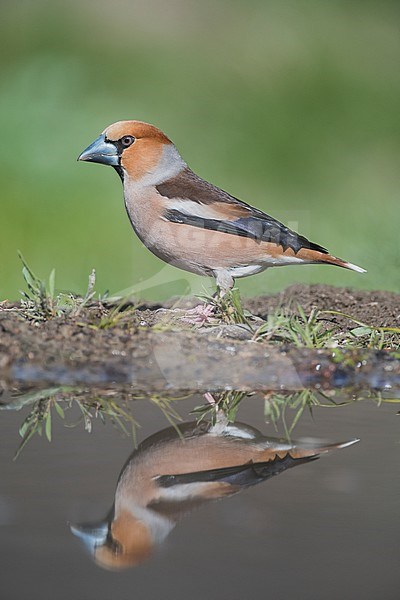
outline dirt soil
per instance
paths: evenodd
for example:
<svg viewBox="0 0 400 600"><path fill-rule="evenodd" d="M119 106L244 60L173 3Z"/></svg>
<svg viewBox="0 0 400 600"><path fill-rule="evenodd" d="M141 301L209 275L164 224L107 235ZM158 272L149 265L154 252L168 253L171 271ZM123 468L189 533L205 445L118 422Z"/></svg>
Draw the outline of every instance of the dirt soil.
<svg viewBox="0 0 400 600"><path fill-rule="evenodd" d="M34 322L24 317L19 304L0 303L0 356L16 357L29 355L29 352L59 353L61 348L71 356L84 356L94 352L105 355L113 351L119 353L137 346L139 337L142 348L146 343L146 331L161 329L185 330L188 336L193 337L207 333L207 328L198 328L186 325L179 320L183 311L199 303L197 298L172 299L162 304L143 304L135 309L129 308L115 320L107 321L113 309L96 302L85 308L75 316L64 315L41 322ZM244 307L258 317L263 318L280 307L285 307L287 311L297 312L297 306L301 304L307 316L314 307L320 310L334 310L345 313L367 325L391 327L400 327L400 295L391 292L354 290L321 285L295 285L278 294L262 296L244 300ZM326 315L327 323L336 322L343 329L356 327L352 321L331 315ZM236 337L235 328L231 326L228 337ZM240 339L240 330L237 330L237 338Z"/></svg>
<svg viewBox="0 0 400 600"><path fill-rule="evenodd" d="M246 300L245 305L255 314L263 318L271 311L280 306L291 306L292 310L296 311L296 307L299 303L308 315L313 308L320 310L333 310L347 314L365 324L377 327L400 327L400 295L393 292L353 290L349 288L340 288L323 285L293 285L277 295L262 296ZM346 320L337 318L344 326L351 327L354 326Z"/></svg>
<svg viewBox="0 0 400 600"><path fill-rule="evenodd" d="M382 327L400 327L400 295L392 292L355 290L348 288L341 288L325 285L292 285L280 293L243 299L243 306L254 315L263 319L270 313L280 308L285 308L288 312L297 313L297 306L301 306L307 316L314 308L321 311L332 310L344 313L369 326ZM163 304L153 305L144 305L140 307L143 312L143 317L150 326L156 323L162 318L154 309L171 308L178 306L183 309L189 309L199 303L198 299L192 297L184 298L172 298ZM347 319L336 316L327 316L327 319L335 320L344 330L353 328L355 324Z"/></svg>
<svg viewBox="0 0 400 600"><path fill-rule="evenodd" d="M217 325L199 328L182 322L181 317L189 307L199 303L196 298L179 299L174 298L162 305L144 304L139 307L127 306L121 313L96 301L73 316L65 314L38 322L28 318L20 304L0 303L0 383L10 377L10 372L17 373L20 365L25 369L22 379L28 377L32 365L36 370L31 373L33 380L41 368L46 379L46 370L59 369L53 379L61 383L71 369L75 371L75 379L91 381L91 367L96 370L95 379L108 368L107 380L138 381L145 384L148 379L157 379L161 369L164 382L166 372L175 382L186 367L186 362L192 363L185 379L190 380L190 369L199 368L197 381L211 373L218 380L220 368L226 360L226 371L231 370L231 355L237 358L238 383L265 371L265 356L274 354L278 365L289 344L275 343L272 347L268 342L252 343L252 331L237 325ZM313 308L343 312L368 325L400 327L400 296L394 293L357 291L320 285L308 286L295 285L279 294L244 300L245 307L254 315L263 318L280 307L296 313L299 303L308 315ZM323 318L330 329L334 321L339 329L354 328L355 324L350 320L326 314ZM288 347L296 362L301 359L299 368L309 369L311 362L321 360L319 355L309 359L295 354L294 348ZM220 385L229 385L226 379ZM329 350L324 353L329 357Z"/></svg>

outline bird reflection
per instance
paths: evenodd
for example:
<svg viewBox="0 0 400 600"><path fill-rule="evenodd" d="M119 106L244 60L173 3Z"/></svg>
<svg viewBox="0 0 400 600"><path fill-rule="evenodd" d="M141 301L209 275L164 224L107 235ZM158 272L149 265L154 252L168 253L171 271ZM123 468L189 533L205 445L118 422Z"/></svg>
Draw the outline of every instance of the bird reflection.
<svg viewBox="0 0 400 600"><path fill-rule="evenodd" d="M180 518L194 509L211 501L235 494L246 488L260 483L292 467L316 460L322 453L352 445L356 440L326 445L315 442L292 442L266 437L256 429L243 423L227 424L215 424L190 422L179 426L179 432L173 427L161 431L143 441L129 458L122 471L117 485L114 504L107 518L100 523L71 525L72 532L84 542L98 565L110 569L121 569L138 565L148 559L157 545L163 542Z"/></svg>

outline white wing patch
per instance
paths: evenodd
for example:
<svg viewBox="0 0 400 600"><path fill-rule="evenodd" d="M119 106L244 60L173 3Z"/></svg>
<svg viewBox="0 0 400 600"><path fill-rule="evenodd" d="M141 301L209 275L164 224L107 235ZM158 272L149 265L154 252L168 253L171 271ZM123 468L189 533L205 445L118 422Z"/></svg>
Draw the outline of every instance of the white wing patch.
<svg viewBox="0 0 400 600"><path fill-rule="evenodd" d="M203 497L207 498L207 491L215 486L215 483L205 482L192 482L194 483L179 484L166 488L160 488L160 499L178 502L184 501L190 499L190 498Z"/></svg>
<svg viewBox="0 0 400 600"><path fill-rule="evenodd" d="M206 219L212 219L221 221L225 221L221 216L221 214L218 210L214 209L212 204L208 205L202 204L192 201L188 199L184 199L174 198L175 199L170 199L165 202L166 208L169 210L176 210L185 215L190 216L194 216Z"/></svg>

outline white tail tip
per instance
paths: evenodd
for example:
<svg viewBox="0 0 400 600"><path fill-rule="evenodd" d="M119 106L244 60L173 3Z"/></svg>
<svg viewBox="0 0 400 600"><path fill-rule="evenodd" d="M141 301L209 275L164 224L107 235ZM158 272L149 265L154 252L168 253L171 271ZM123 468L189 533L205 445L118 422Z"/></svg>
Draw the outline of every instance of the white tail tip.
<svg viewBox="0 0 400 600"><path fill-rule="evenodd" d="M345 266L348 268L359 273L365 273L368 272L364 269L356 265L346 261Z"/></svg>
<svg viewBox="0 0 400 600"><path fill-rule="evenodd" d="M341 443L337 445L337 448L344 448L349 447L359 442L360 440L360 438L354 438L354 439Z"/></svg>

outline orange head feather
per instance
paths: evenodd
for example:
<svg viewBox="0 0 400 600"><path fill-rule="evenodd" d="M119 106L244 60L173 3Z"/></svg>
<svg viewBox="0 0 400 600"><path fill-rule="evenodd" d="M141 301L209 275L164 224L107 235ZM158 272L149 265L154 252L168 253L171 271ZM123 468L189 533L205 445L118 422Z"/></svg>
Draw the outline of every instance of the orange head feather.
<svg viewBox="0 0 400 600"><path fill-rule="evenodd" d="M153 171L159 162L165 145L172 145L171 140L158 128L150 124L139 121L131 120L117 122L111 125L104 130L106 141L110 141L121 145L121 155L120 164L124 168L131 178L136 180ZM125 141L126 147L123 146Z"/></svg>
<svg viewBox="0 0 400 600"><path fill-rule="evenodd" d="M96 563L104 568L112 570L119 570L135 566L142 563L149 557L152 552L153 546L153 541L148 527L141 521L127 511L123 511L111 525L111 540L105 544L97 547L95 551L94 558Z"/></svg>

